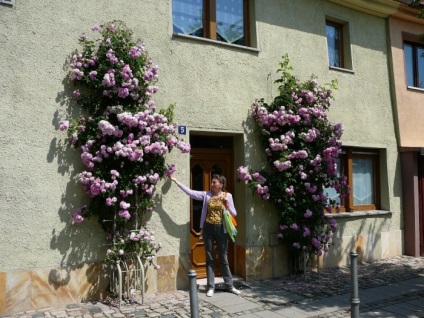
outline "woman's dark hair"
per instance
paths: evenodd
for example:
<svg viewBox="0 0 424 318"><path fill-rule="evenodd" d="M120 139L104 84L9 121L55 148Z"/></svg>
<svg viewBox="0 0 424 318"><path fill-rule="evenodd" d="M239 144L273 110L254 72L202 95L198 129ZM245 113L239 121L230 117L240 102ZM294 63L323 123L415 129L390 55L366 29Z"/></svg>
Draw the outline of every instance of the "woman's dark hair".
<svg viewBox="0 0 424 318"><path fill-rule="evenodd" d="M212 177L212 179L217 179L222 185L222 191L226 191L225 186L226 188L226 178L223 176L218 174L214 174Z"/></svg>

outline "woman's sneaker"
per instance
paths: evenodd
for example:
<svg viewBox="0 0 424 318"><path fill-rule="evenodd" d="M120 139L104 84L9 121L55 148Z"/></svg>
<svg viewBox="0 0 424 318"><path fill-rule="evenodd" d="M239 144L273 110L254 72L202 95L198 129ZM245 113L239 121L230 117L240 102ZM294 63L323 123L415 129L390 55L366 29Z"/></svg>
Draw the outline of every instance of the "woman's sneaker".
<svg viewBox="0 0 424 318"><path fill-rule="evenodd" d="M233 288L229 289L229 293L230 292L236 295L240 295L241 293L241 291L236 289L237 288L231 287Z"/></svg>
<svg viewBox="0 0 424 318"><path fill-rule="evenodd" d="M207 297L212 297L214 293L214 289L209 289L206 294Z"/></svg>

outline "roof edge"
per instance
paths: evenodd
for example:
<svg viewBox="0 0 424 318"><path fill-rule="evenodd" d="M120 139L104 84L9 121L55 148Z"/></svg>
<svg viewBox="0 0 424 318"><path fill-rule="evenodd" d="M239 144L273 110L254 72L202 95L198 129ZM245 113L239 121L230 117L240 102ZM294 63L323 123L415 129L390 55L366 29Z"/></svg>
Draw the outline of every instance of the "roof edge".
<svg viewBox="0 0 424 318"><path fill-rule="evenodd" d="M376 16L385 18L399 11L400 7L409 7L406 5L393 0L328 0L328 1L363 12ZM416 9L408 8L414 10Z"/></svg>

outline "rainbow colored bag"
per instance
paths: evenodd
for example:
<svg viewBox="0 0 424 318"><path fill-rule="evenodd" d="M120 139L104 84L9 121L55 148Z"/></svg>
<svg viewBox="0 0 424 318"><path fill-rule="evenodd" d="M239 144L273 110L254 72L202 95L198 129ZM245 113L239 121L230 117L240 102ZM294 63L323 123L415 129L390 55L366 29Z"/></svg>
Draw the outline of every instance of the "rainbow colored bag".
<svg viewBox="0 0 424 318"><path fill-rule="evenodd" d="M230 213L226 208L223 213L225 225L228 233L233 242L235 241L235 236L236 236L238 232L232 221L232 217Z"/></svg>
<svg viewBox="0 0 424 318"><path fill-rule="evenodd" d="M225 209L223 214L226 227L228 233L233 242L235 241L235 236L236 236L238 232L236 228L237 224L235 217L230 214L228 206L228 203L226 199L227 195L227 192L225 192L224 199L223 201Z"/></svg>

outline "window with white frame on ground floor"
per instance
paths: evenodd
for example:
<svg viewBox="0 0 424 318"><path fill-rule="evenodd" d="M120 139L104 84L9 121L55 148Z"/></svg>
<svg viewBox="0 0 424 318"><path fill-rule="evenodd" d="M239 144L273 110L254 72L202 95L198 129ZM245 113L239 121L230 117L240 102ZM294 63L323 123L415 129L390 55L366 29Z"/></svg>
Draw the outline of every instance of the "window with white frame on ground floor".
<svg viewBox="0 0 424 318"><path fill-rule="evenodd" d="M350 196L344 199L340 199L334 189L325 189L328 198L337 201L338 207L332 212L348 212L374 210L380 209L379 173L379 163L380 159L379 150L375 149L347 147L344 147L341 153L337 159L337 167L338 175L345 175L351 190Z"/></svg>
<svg viewBox="0 0 424 318"><path fill-rule="evenodd" d="M420 88L424 88L424 44L422 43L420 44L408 41L405 41L403 45L404 51L405 68L406 76L407 86Z"/></svg>
<svg viewBox="0 0 424 318"><path fill-rule="evenodd" d="M347 69L352 70L352 62L350 44L350 40L349 23L343 20L326 17L326 35L327 41L328 59L330 68L336 68Z"/></svg>
<svg viewBox="0 0 424 318"><path fill-rule="evenodd" d="M250 12L249 7L251 0L172 0L173 33L206 38L222 42L246 46L251 46L250 29Z"/></svg>

